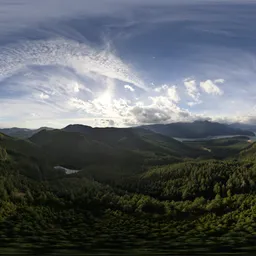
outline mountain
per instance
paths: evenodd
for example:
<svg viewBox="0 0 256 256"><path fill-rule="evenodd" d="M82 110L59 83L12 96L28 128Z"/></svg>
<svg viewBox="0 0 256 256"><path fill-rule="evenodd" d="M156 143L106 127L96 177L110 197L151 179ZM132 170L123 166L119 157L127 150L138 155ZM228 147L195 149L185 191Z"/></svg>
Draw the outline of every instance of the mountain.
<svg viewBox="0 0 256 256"><path fill-rule="evenodd" d="M38 129L32 129L20 128L14 127L12 128L6 128L0 129L0 133L2 133L9 136L18 138L25 139L30 137L36 133L41 131L42 130L50 130L53 128L46 127L42 127Z"/></svg>
<svg viewBox="0 0 256 256"><path fill-rule="evenodd" d="M91 134L94 128L91 127L86 125L76 124L71 124L62 129L63 130L69 132L75 132L82 133L87 135Z"/></svg>
<svg viewBox="0 0 256 256"><path fill-rule="evenodd" d="M181 122L168 124L159 124L140 126L139 128L146 129L156 133L171 137L184 138L200 138L212 136L238 135L255 136L254 131L256 131L256 125L245 124L239 123L234 123L229 125L225 124L221 124L216 122L202 121L196 121L192 123L185 123ZM43 130L53 130L53 128L46 127L42 127L38 129L31 129L12 127L14 128L6 128L0 129L0 132L9 136L24 139L26 139ZM95 132L98 129L102 130L103 128L97 128L93 128L89 126L78 124L69 125L61 130L72 132L77 132L85 134L92 136ZM104 128L105 129L116 131L117 128Z"/></svg>
<svg viewBox="0 0 256 256"><path fill-rule="evenodd" d="M0 146L6 150L7 152L8 153L13 156L23 156L27 157L36 158L42 153L39 147L29 141L21 139L11 137L7 135L3 134L0 133Z"/></svg>
<svg viewBox="0 0 256 256"><path fill-rule="evenodd" d="M229 125L231 128L239 129L244 130L248 130L254 132L256 132L256 124L252 124L240 123L233 123Z"/></svg>
<svg viewBox="0 0 256 256"><path fill-rule="evenodd" d="M165 153L172 154L178 156L190 156L195 154L190 150L192 149L181 142L174 139L152 131L145 129L141 128L136 129L130 128L93 128L88 126L78 125L69 125L62 130L72 132L78 132L83 134L87 136L96 141L99 141L108 145L115 148L130 150L135 151L144 151L156 153Z"/></svg>
<svg viewBox="0 0 256 256"><path fill-rule="evenodd" d="M0 133L0 160L7 161L12 164L15 169L19 170L19 172L29 177L40 180L51 177L56 174L52 172L52 168L49 163L44 153L40 147L33 143L27 140L20 139L11 137L4 134Z"/></svg>
<svg viewBox="0 0 256 256"><path fill-rule="evenodd" d="M80 168L93 164L101 164L114 165L131 165L142 164L147 159L163 159L170 162L171 159L186 157L196 157L207 154L202 150L196 150L174 139L144 129L122 128L92 128L87 126L77 125L71 125L61 130L44 130L32 136L29 140L42 148L47 156L51 159L54 164L59 165L63 165L67 167Z"/></svg>
<svg viewBox="0 0 256 256"><path fill-rule="evenodd" d="M102 255L101 251L106 251L111 255L132 255L135 250L138 255L145 255L145 251L150 255L169 255L174 252L180 255L186 253L211 255L217 252L237 252L242 255L245 250L255 251L255 212L256 198L255 171L256 165L255 161L240 161L236 159L218 161L213 159L205 161L191 160L164 166L149 166L140 172L135 173L130 169L132 160L127 158L124 163L130 170L129 174L120 178L116 174L121 169L114 169L118 158L112 158L108 168L101 154L102 150L109 154L123 152L119 146L108 146L104 143L100 144L82 133L59 130L47 131L43 130L31 138L34 143L1 135L0 148L7 147L8 157L14 157L10 148L26 157L31 169L23 165L23 157L14 165L7 160L5 155L0 161L0 200L1 204L0 219L0 241L4 246L5 255L34 254L69 255L84 255L84 251L90 250L91 255ZM42 165L37 165L29 155L37 151L40 156L41 150L47 152L49 157L57 153L68 158L78 153L77 159L88 160L90 151L96 153L93 160L99 164L94 170L102 169L98 176L89 176L87 169L71 175L63 175L55 178L41 179L30 174L41 173ZM165 138L149 131L139 130L137 137L150 141L154 138ZM120 134L129 136L130 130L121 131ZM225 141L218 141L218 144L226 145ZM108 169L112 169L111 178Z"/></svg>
<svg viewBox="0 0 256 256"><path fill-rule="evenodd" d="M152 254L170 255L167 251L184 254L185 249L195 254L203 252L229 251L242 253L243 248L255 251L255 215L256 196L255 175L256 166L255 157L255 145L249 141L247 137L240 137L207 141L188 142L199 144L192 147L167 136L140 128L119 129L115 128L94 128L78 125L72 125L60 130L43 130L35 134L29 140L17 139L0 133L0 200L1 204L0 219L0 243L11 249L11 254L16 251L25 255L41 253L61 255L72 255L89 250L98 255L107 250L110 254L124 254L122 249L130 248L129 255L135 250ZM228 150L232 156L228 159L190 159L194 156L213 156L207 151L201 150L196 146L210 149L219 153ZM72 174L67 175L62 171L53 169L57 164L74 170ZM242 150L241 157L237 157L238 153ZM156 248L161 250L155 253ZM245 159L241 158L245 153Z"/></svg>
<svg viewBox="0 0 256 256"><path fill-rule="evenodd" d="M197 121L190 123L182 123L182 122L167 124L156 124L139 127L150 130L154 132L162 134L166 136L180 138L203 138L213 136L217 136L238 135L255 136L254 132L248 130L244 130L232 127L228 125L215 122L205 121Z"/></svg>
<svg viewBox="0 0 256 256"><path fill-rule="evenodd" d="M108 146L83 135L84 134L66 132L62 130L52 130L48 131L44 130L37 133L30 138L30 141L42 148L42 149L55 165L63 165L67 167L81 168L85 166L96 162L100 159L103 163L109 159L114 155L112 148Z"/></svg>

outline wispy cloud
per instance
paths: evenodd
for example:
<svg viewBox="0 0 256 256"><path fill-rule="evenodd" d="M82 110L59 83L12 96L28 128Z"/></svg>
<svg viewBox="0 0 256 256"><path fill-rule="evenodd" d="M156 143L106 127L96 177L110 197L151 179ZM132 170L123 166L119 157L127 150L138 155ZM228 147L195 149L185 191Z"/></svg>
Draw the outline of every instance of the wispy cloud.
<svg viewBox="0 0 256 256"><path fill-rule="evenodd" d="M187 79L184 80L184 84L186 89L187 94L195 101L191 102L188 102L188 105L191 106L195 106L193 105L199 104L201 103L200 98L200 93L197 87L196 80L187 78Z"/></svg>
<svg viewBox="0 0 256 256"><path fill-rule="evenodd" d="M89 76L93 78L95 74L119 80L130 83L142 88L146 88L143 81L139 79L137 75L133 72L129 66L124 63L121 59L109 52L104 50L102 51L92 48L84 43L80 43L60 38L55 40L39 41L27 41L20 44L0 48L0 79L5 78L34 65L42 66L53 65L58 65L74 69L78 74Z"/></svg>

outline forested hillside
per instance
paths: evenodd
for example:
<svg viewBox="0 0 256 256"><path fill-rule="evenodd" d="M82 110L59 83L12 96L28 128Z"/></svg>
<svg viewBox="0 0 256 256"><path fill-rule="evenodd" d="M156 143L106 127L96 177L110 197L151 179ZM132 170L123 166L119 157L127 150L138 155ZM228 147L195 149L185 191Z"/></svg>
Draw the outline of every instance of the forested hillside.
<svg viewBox="0 0 256 256"><path fill-rule="evenodd" d="M0 243L3 252L14 251L28 253L58 252L62 255L78 252L88 252L95 253L100 250L118 254L127 252L129 254L134 252L143 254L146 250L148 254L162 253L169 254L208 252L238 252L255 250L256 221L256 166L254 149L255 145L248 142L246 138L223 140L208 143L209 148L237 146L235 151L229 151L220 157L200 148L207 146L196 141L196 145L189 145L143 130L132 132L128 130L121 130L116 133L111 130L105 130L99 137L99 130L94 137L75 131L42 131L32 137L30 141L14 139L1 134L0 146ZM68 175L53 168L57 164L62 164L66 167L79 167L80 172ZM163 157L168 160L169 164L164 164Z"/></svg>
<svg viewBox="0 0 256 256"><path fill-rule="evenodd" d="M80 169L88 165L97 164L100 158L99 165L115 165L115 164L127 166L128 165L141 165L148 162L162 164L183 161L183 158L193 158L211 155L199 148L193 148L174 139L142 129L135 130L131 128L124 129L110 128L89 128L81 126L84 129L77 132L77 126L72 126L72 129L42 131L32 136L29 140L36 145L40 147L54 164L67 166Z"/></svg>

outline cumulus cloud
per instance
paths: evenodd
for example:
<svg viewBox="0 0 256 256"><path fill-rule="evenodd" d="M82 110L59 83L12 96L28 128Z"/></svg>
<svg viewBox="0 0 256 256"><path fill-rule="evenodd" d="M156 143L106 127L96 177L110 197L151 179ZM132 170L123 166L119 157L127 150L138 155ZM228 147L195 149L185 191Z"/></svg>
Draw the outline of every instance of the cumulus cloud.
<svg viewBox="0 0 256 256"><path fill-rule="evenodd" d="M162 85L158 87L157 87L153 90L158 93L163 92L167 90L169 89L167 88L169 88L167 84L163 84L165 85Z"/></svg>
<svg viewBox="0 0 256 256"><path fill-rule="evenodd" d="M129 112L132 107L131 108L132 105L130 101L121 98L117 99L110 99L109 102L105 101L105 102L101 100L101 98L100 97L92 100L84 100L76 98L71 98L68 103L71 109L76 109L81 110L90 115L91 116L98 117L102 117L121 119L125 117L129 117L130 113Z"/></svg>
<svg viewBox="0 0 256 256"><path fill-rule="evenodd" d="M190 116L190 114L187 110L180 108L177 104L179 98L176 92L176 88L177 87L173 86L167 89L167 93L161 96L150 96L148 104L145 100L136 102L121 98L114 98L110 100L109 104L105 103L104 104L98 99L88 100L86 101L81 99L75 98L71 98L69 102L70 107L76 109L81 110L92 116L99 116L97 117L106 116L115 120L115 125L120 126L159 123L164 123L173 121L184 120Z"/></svg>
<svg viewBox="0 0 256 256"><path fill-rule="evenodd" d="M175 102L179 102L180 100L180 98L177 91L177 87L175 86L171 86L167 91L168 95L171 100Z"/></svg>
<svg viewBox="0 0 256 256"><path fill-rule="evenodd" d="M184 120L189 118L190 114L187 110L180 108L173 100L173 98L171 98L167 95L168 96L160 96L150 97L151 102L149 104L141 103L138 104L130 109L132 116L129 120L130 124L140 124L165 123Z"/></svg>
<svg viewBox="0 0 256 256"><path fill-rule="evenodd" d="M220 80L211 81L213 80L208 80L201 82L200 81L200 86L202 90L208 94L218 95L222 95L223 93L223 92L217 85L217 83L222 83L224 82L221 78L221 82Z"/></svg>
<svg viewBox="0 0 256 256"><path fill-rule="evenodd" d="M167 96L171 101L176 102L176 103L180 101L180 97L178 91L177 86L173 85L169 85L165 84L163 85L162 85L158 87L154 88L154 91L158 93L161 93Z"/></svg>

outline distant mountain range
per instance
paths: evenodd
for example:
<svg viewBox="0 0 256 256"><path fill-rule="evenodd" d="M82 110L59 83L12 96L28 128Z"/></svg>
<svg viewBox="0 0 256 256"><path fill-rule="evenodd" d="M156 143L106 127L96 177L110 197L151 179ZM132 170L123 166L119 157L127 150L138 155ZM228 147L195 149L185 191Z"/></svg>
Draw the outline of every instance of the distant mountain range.
<svg viewBox="0 0 256 256"><path fill-rule="evenodd" d="M0 129L0 133L2 133L9 136L19 138L24 139L28 138L41 131L42 130L52 130L52 128L46 127L42 127L38 129L32 129L20 128L15 127L11 128L6 128Z"/></svg>
<svg viewBox="0 0 256 256"><path fill-rule="evenodd" d="M247 130L251 131L256 132L256 124L251 124L237 123L233 123L229 125L231 127L237 129Z"/></svg>
<svg viewBox="0 0 256 256"><path fill-rule="evenodd" d="M207 121L194 121L196 122L188 123L182 122L167 124L158 124L148 125L132 128L130 129L145 129L165 136L177 138L202 138L214 136L225 136L236 135L255 136L254 131L256 131L256 125L243 124L239 123L235 123L230 125ZM94 136L97 132L97 136L105 136L105 132L112 133L119 133L124 131L126 129L120 128L93 128L88 126L76 124L74 125L70 125L62 129L63 131L76 132L82 133L87 135ZM46 127L42 127L38 129L30 129L18 128L13 128L0 129L0 132L9 136L25 139L29 138L43 130L53 130L52 128Z"/></svg>
<svg viewBox="0 0 256 256"><path fill-rule="evenodd" d="M255 136L254 132L249 129L242 129L231 125L214 122L206 121L197 121L190 123L185 123L181 122L168 124L157 124L153 125L141 126L141 128L147 129L154 132L162 134L166 136L180 138L202 138L214 136L219 136L238 135Z"/></svg>
<svg viewBox="0 0 256 256"><path fill-rule="evenodd" d="M231 154L234 155L250 146L247 138L240 141L216 141L207 144L194 144L181 142L170 137L171 131L175 131L178 136L185 136L230 135L254 135L250 132L232 128L227 125L208 122L196 122L192 123L181 123L169 125L164 125L129 128L94 128L82 125L69 125L62 129L41 128L37 130L20 129L16 128L12 129L4 129L11 134L20 135L22 139L6 135L0 133L0 161L13 161L14 167L17 163L23 175L40 180L57 176L60 174L53 171L54 167L59 166L71 169L80 170L86 170L86 173L101 176L103 172L105 177L113 174L118 175L138 173L149 166L157 166L175 163L195 159L209 159L216 156L220 158ZM168 136L162 134L156 128L171 127L174 125L176 130L169 129L160 131L165 132ZM243 154L250 156L254 154L254 148ZM34 134L28 139L23 139L26 133L27 135ZM218 143L224 143L220 149ZM232 151L232 147L240 147L235 150ZM157 131L151 131L152 127ZM217 155L215 151L221 152Z"/></svg>

